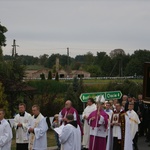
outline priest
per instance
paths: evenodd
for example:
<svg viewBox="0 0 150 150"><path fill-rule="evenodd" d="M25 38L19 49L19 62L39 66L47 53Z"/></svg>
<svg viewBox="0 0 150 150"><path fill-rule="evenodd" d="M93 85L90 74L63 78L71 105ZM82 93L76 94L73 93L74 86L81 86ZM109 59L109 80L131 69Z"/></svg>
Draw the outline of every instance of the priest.
<svg viewBox="0 0 150 150"><path fill-rule="evenodd" d="M82 116L83 121L84 119L84 125L83 132L84 132L82 144L83 146L83 150L85 150L89 148L89 144L90 132L90 127L87 120L90 114L91 113L96 110L96 107L95 102L93 98L89 98L87 102L87 106L84 110Z"/></svg>
<svg viewBox="0 0 150 150"><path fill-rule="evenodd" d="M31 115L25 111L26 109L26 105L24 103L20 103L18 107L19 107L19 114L16 115L14 119L14 127L16 131L16 150L28 150L28 144L29 140L27 135L28 131L27 128L28 130L28 126L31 116Z"/></svg>
<svg viewBox="0 0 150 150"><path fill-rule="evenodd" d="M138 127L140 123L139 117L138 117L137 113L133 110L134 108L134 103L132 102L130 102L128 106L128 109L127 114L130 120L131 135L133 142L133 144L134 150L138 150L138 144L137 146L138 136Z"/></svg>
<svg viewBox="0 0 150 150"><path fill-rule="evenodd" d="M81 133L79 125L78 126L77 121L74 121L74 116L72 114L68 114L66 117L67 124L64 127L61 134L60 135L59 140L60 138L60 142L63 146L63 150L80 150L81 148Z"/></svg>
<svg viewBox="0 0 150 150"><path fill-rule="evenodd" d="M89 116L88 119L90 127L90 137L89 150L106 150L106 138L107 132L108 118L109 118L108 116L103 109L103 105L105 101L104 97L102 96L98 96L96 99L97 110L93 111Z"/></svg>
<svg viewBox="0 0 150 150"><path fill-rule="evenodd" d="M48 126L46 121L46 117L45 119L44 116L40 113L40 109L38 105L33 105L32 107L32 111L33 115L30 122L28 129L29 137L29 150L47 150L47 134Z"/></svg>
<svg viewBox="0 0 150 150"><path fill-rule="evenodd" d="M107 142L107 146L106 150L131 150L133 149L132 144L131 134L130 123L128 115L123 111L122 111L121 107L122 108L120 103L117 103L116 106L116 110L113 112L110 125L108 136Z"/></svg>
<svg viewBox="0 0 150 150"><path fill-rule="evenodd" d="M12 134L12 130L10 126L10 125L7 120L4 119L5 113L6 112L2 109L0 109L0 150L11 150L11 146Z"/></svg>
<svg viewBox="0 0 150 150"><path fill-rule="evenodd" d="M60 111L59 116L59 121L62 126L62 124L65 125L67 124L67 120L66 117L68 114L72 114L74 116L74 120L77 121L78 126L79 125L81 132L82 136L83 134L83 130L82 130L80 118L78 113L76 109L74 107L73 109L72 102L69 100L68 99L65 103L65 107Z"/></svg>

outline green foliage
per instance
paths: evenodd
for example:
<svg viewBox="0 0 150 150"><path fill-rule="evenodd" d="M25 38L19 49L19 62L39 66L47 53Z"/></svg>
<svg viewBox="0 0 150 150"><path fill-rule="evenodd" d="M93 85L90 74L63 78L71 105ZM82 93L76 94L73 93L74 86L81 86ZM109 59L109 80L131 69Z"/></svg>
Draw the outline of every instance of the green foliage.
<svg viewBox="0 0 150 150"><path fill-rule="evenodd" d="M68 85L64 83L58 82L54 80L38 80L34 81L29 81L28 84L29 85L37 89L36 93L32 99L32 101L27 102L30 103L30 109L33 104L38 104L41 108L41 112L46 116L52 116L60 111L64 105L64 99L66 90L67 92Z"/></svg>
<svg viewBox="0 0 150 150"><path fill-rule="evenodd" d="M82 105L83 105L80 99L79 98L80 94L84 92L84 86L82 78L81 77L79 81L76 77L73 79L73 83L71 84L70 85L67 90L67 92L65 96L65 100L71 100L73 104L73 106L77 109L79 113L82 113L83 110L81 109L83 108Z"/></svg>
<svg viewBox="0 0 150 150"><path fill-rule="evenodd" d="M149 62L150 60L150 51L146 50L138 50L134 52L135 53L131 55L131 58L127 65L125 72L126 75L134 75L136 73L138 75L143 75L143 68L144 62Z"/></svg>
<svg viewBox="0 0 150 150"><path fill-rule="evenodd" d="M6 99L6 95L4 93L4 89L2 85L2 83L0 83L0 108L3 108L4 109L6 114L5 113L5 118L9 118L10 116L10 112L8 108L9 108L9 105L7 100Z"/></svg>
<svg viewBox="0 0 150 150"><path fill-rule="evenodd" d="M90 65L86 67L86 71L90 73L91 75L91 77L97 77L101 76L102 72L100 67L96 65Z"/></svg>
<svg viewBox="0 0 150 150"><path fill-rule="evenodd" d="M90 52L88 52L85 56L85 64L87 65L91 65L89 64L94 63L94 57L92 53Z"/></svg>
<svg viewBox="0 0 150 150"><path fill-rule="evenodd" d="M59 81L59 77L58 72L56 72L55 79L57 81Z"/></svg>
<svg viewBox="0 0 150 150"><path fill-rule="evenodd" d="M41 74L40 75L41 80L45 80L45 74L43 73Z"/></svg>
<svg viewBox="0 0 150 150"><path fill-rule="evenodd" d="M79 91L78 90L79 85L77 77L74 77L72 87L73 85L73 91L75 92Z"/></svg>
<svg viewBox="0 0 150 150"><path fill-rule="evenodd" d="M103 76L128 76L133 75L136 73L138 75L143 75L143 63L150 60L150 51L148 50L136 50L133 55L125 54L124 50L120 49L114 49L110 55L109 55L105 52L97 52L97 55L95 56L90 52L84 55L78 55L74 58L69 57L69 67L68 64L68 57L67 55L53 54L49 56L46 54L41 55L40 57L26 56L21 55L16 58L20 60L20 65L24 65L27 66L27 69L36 69L34 70L42 69L45 67L50 68L48 69L53 69L53 73L56 73L56 58L59 58L59 69L70 70L74 69L75 70L84 70L90 72L92 77ZM11 56L5 55L4 60L8 61L13 60ZM0 55L1 57L2 55L2 51L0 51ZM4 58L2 56L0 60Z"/></svg>
<svg viewBox="0 0 150 150"><path fill-rule="evenodd" d="M50 70L48 73L48 80L52 80L52 72Z"/></svg>
<svg viewBox="0 0 150 150"><path fill-rule="evenodd" d="M7 29L4 25L3 27L0 23L0 49L2 45L3 46L6 46L6 38L4 34L7 32Z"/></svg>
<svg viewBox="0 0 150 150"><path fill-rule="evenodd" d="M137 81L139 80L131 81L133 80L129 80L125 79L127 80L116 80L112 81L114 80L105 83L99 84L92 84L88 85L90 84L85 85L85 93L96 92L114 91L118 91L118 90L122 92L124 94L132 93L135 97L140 93L144 92L143 91L143 87L142 82Z"/></svg>
<svg viewBox="0 0 150 150"><path fill-rule="evenodd" d="M138 67L142 65L141 64L140 59L139 61L136 57L135 59L131 59L131 60L127 65L125 72L126 72L126 75L134 76L136 74L137 75L141 75L143 68L144 67Z"/></svg>
<svg viewBox="0 0 150 150"><path fill-rule="evenodd" d="M0 61L3 61L3 52L1 46L0 47Z"/></svg>
<svg viewBox="0 0 150 150"><path fill-rule="evenodd" d="M49 56L46 54L44 54L39 57L40 61L40 65L46 66L47 61Z"/></svg>
<svg viewBox="0 0 150 150"><path fill-rule="evenodd" d="M29 70L36 70L49 69L44 67L45 66L37 65L26 65L26 69Z"/></svg>
<svg viewBox="0 0 150 150"><path fill-rule="evenodd" d="M65 100L71 100L73 104L74 107L77 108L78 108L78 101L79 101L76 93L73 89L73 87L74 86L70 85L67 91L65 98Z"/></svg>
<svg viewBox="0 0 150 150"><path fill-rule="evenodd" d="M132 81L125 79L127 80L122 81L124 82L119 81L121 82L116 81L114 82L110 82L107 87L107 89L108 91L119 90L124 94L132 93L134 96L137 96L138 94L143 92L143 85L140 83Z"/></svg>
<svg viewBox="0 0 150 150"><path fill-rule="evenodd" d="M45 116L54 116L54 115L59 113L59 112L62 108L64 105L64 99L63 99L61 94L57 95L59 94L53 94L41 93L43 94L38 95L40 94L35 95L30 104L30 109L31 111L31 106L35 105L33 104L37 104L39 105L41 109L41 113Z"/></svg>
<svg viewBox="0 0 150 150"><path fill-rule="evenodd" d="M63 83L55 81L56 80L36 80L32 81L28 81L27 84L37 89L37 91L39 94L46 93L50 94L53 93L57 94L58 93L65 93L67 91L68 85L68 84Z"/></svg>

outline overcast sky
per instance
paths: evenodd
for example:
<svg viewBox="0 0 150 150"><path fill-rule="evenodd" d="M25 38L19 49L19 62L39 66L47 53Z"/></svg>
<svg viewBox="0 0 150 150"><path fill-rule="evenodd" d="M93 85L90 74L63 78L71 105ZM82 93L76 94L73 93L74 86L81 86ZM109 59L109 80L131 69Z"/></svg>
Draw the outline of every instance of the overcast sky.
<svg viewBox="0 0 150 150"><path fill-rule="evenodd" d="M8 31L6 34L7 40L7 46L3 49L3 53L11 55L12 46L13 39L16 39L17 45L20 45L17 49L17 53L19 54L39 56L39 55L46 54L50 55L53 53L67 54L65 53L68 46L70 49L70 56L74 57L75 55L86 54L89 50L95 55L97 51L105 51L108 53L112 50L116 48L120 48L124 49L126 53L132 53L138 49L150 49L150 0L0 0L0 20L1 24L7 27Z"/></svg>

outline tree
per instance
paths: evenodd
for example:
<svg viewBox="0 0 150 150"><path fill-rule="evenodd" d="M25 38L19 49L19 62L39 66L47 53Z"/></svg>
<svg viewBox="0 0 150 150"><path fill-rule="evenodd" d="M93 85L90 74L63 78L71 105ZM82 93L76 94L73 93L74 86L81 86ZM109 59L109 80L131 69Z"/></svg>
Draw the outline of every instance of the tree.
<svg viewBox="0 0 150 150"><path fill-rule="evenodd" d="M78 110L78 98L75 92L74 91L72 84L68 87L67 92L65 96L65 100L69 100L72 101L74 107Z"/></svg>
<svg viewBox="0 0 150 150"><path fill-rule="evenodd" d="M1 22L0 25L0 49L2 46L6 46L6 38L4 34L7 32L7 28L6 27L1 25Z"/></svg>
<svg viewBox="0 0 150 150"><path fill-rule="evenodd" d="M125 55L125 51L122 49L115 49L110 52L110 57L113 58L119 56L117 55L122 55L120 56Z"/></svg>
<svg viewBox="0 0 150 150"><path fill-rule="evenodd" d="M88 52L85 56L85 64L87 65L95 63L94 62L94 57L92 53L90 52Z"/></svg>
<svg viewBox="0 0 150 150"><path fill-rule="evenodd" d="M39 58L40 60L40 64L44 66L45 66L48 60L48 56L50 55L44 54L42 56L41 54Z"/></svg>
<svg viewBox="0 0 150 150"><path fill-rule="evenodd" d="M95 65L90 65L86 68L86 72L87 70L91 75L91 77L99 77L100 76L102 72L101 73L101 68L99 66Z"/></svg>
<svg viewBox="0 0 150 150"><path fill-rule="evenodd" d="M48 73L48 80L52 80L52 72L50 70Z"/></svg>
<svg viewBox="0 0 150 150"><path fill-rule="evenodd" d="M134 58L136 59L131 59L131 60L127 65L125 72L126 74L124 75L130 76L134 76L135 74L138 75L142 75L143 66L142 68L141 64L142 65L140 61L139 62L138 58Z"/></svg>
<svg viewBox="0 0 150 150"><path fill-rule="evenodd" d="M79 62L74 62L72 65L72 69L75 70L79 70L81 67L81 63Z"/></svg>
<svg viewBox="0 0 150 150"><path fill-rule="evenodd" d="M55 79L57 81L59 81L59 77L58 72L56 72Z"/></svg>
<svg viewBox="0 0 150 150"><path fill-rule="evenodd" d="M41 80L45 80L45 74L43 73L41 74L40 75Z"/></svg>
<svg viewBox="0 0 150 150"><path fill-rule="evenodd" d="M144 62L149 62L150 60L150 51L148 50L137 50L130 56L130 60L127 65L125 70L125 74L128 75L134 75L136 73L138 75L143 75L143 68Z"/></svg>
<svg viewBox="0 0 150 150"><path fill-rule="evenodd" d="M73 85L72 83L73 89L74 93L75 92L79 91L78 90L79 85L77 77L74 77L73 80Z"/></svg>
<svg viewBox="0 0 150 150"><path fill-rule="evenodd" d="M124 76L126 66L129 61L130 55L128 55L130 54L126 55L123 49L114 49L114 50L110 52L110 56L112 61L112 66L113 64L110 74L110 76Z"/></svg>
<svg viewBox="0 0 150 150"><path fill-rule="evenodd" d="M81 77L79 81L76 76L73 80L72 84L69 86L65 97L65 100L71 100L73 104L73 106L77 109L79 113L82 113L83 109L82 111L83 108L81 100L79 99L80 95L80 94L84 92L84 86L82 78Z"/></svg>
<svg viewBox="0 0 150 150"><path fill-rule="evenodd" d="M112 60L111 59L107 54L103 60L102 60L101 64L102 76L109 76L110 74L110 72L112 68Z"/></svg>
<svg viewBox="0 0 150 150"><path fill-rule="evenodd" d="M3 57L2 46L6 46L6 38L4 34L7 32L7 28L6 27L1 25L1 22L0 24L0 61L4 60L3 59Z"/></svg>
<svg viewBox="0 0 150 150"><path fill-rule="evenodd" d="M99 65L101 68L102 64L103 61L107 55L106 52L97 52L97 57L96 55L95 63L93 64Z"/></svg>
<svg viewBox="0 0 150 150"><path fill-rule="evenodd" d="M4 86L3 88L2 83L0 83L0 108L3 108L5 110L6 116L5 114L6 118L9 118L10 116L10 112L8 108L9 108L9 105L7 100L6 99L6 95L4 93Z"/></svg>

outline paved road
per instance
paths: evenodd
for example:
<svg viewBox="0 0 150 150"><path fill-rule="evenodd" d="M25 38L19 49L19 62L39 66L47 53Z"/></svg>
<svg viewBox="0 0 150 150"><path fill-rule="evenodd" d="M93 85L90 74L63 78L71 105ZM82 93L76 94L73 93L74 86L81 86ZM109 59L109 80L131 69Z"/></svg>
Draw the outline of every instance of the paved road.
<svg viewBox="0 0 150 150"><path fill-rule="evenodd" d="M145 141L145 137L139 137L138 146L139 146L139 150L150 150L150 147L148 147L148 144L150 144L150 143L147 143ZM58 148L56 147L52 147L48 148L48 150L56 150Z"/></svg>
<svg viewBox="0 0 150 150"><path fill-rule="evenodd" d="M148 147L148 144L150 144L150 143L147 143L145 141L145 137L139 137L138 142L139 150L150 150L150 147Z"/></svg>

